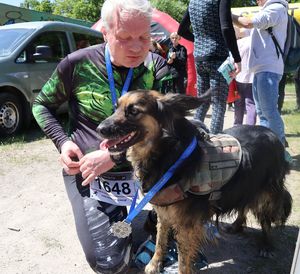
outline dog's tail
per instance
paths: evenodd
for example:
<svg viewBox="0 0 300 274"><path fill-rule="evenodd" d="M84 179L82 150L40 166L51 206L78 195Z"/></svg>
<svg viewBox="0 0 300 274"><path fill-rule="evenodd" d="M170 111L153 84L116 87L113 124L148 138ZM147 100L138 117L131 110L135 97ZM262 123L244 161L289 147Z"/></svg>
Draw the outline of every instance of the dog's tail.
<svg viewBox="0 0 300 274"><path fill-rule="evenodd" d="M282 190L280 193L276 193L278 194L273 193L271 200L268 202L270 202L267 207L267 211L264 214L270 218L271 222L272 222L277 226L284 226L287 220L291 213L292 205L292 198L290 194L284 186Z"/></svg>
<svg viewBox="0 0 300 274"><path fill-rule="evenodd" d="M282 193L281 210L280 219L280 223L275 223L278 225L284 225L286 222L288 218L291 213L292 205L292 198L289 192L284 188L283 192Z"/></svg>

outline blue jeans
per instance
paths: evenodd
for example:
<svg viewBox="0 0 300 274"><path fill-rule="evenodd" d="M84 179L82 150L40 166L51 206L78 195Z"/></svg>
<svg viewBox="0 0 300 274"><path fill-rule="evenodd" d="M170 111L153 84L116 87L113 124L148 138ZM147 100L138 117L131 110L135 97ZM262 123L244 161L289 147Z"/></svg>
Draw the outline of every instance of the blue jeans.
<svg viewBox="0 0 300 274"><path fill-rule="evenodd" d="M284 124L277 107L278 97L279 83L281 79L282 75L270 72L259 72L254 75L253 84L253 97L255 102L257 114L260 120L260 125L264 126L271 129L278 137L280 141L284 144L285 142Z"/></svg>

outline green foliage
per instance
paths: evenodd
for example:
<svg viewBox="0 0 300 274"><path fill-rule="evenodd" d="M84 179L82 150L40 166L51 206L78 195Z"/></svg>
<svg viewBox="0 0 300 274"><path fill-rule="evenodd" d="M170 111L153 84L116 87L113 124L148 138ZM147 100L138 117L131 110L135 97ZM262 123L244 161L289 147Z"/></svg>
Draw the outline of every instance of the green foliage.
<svg viewBox="0 0 300 274"><path fill-rule="evenodd" d="M233 0L232 3L232 7L243 7L252 6L256 6L257 4L255 0Z"/></svg>
<svg viewBox="0 0 300 274"><path fill-rule="evenodd" d="M72 5L70 5L70 2L66 0L55 0L54 5L55 6L54 10L54 14L61 15L67 17L85 20L92 22L95 22L99 20L100 16L100 9L104 1L105 0L72 0Z"/></svg>
<svg viewBox="0 0 300 274"><path fill-rule="evenodd" d="M44 0L40 1L36 0L25 0L24 2L20 4L20 6L26 8L38 11L43 12L53 13L54 7L54 3L53 3L49 0Z"/></svg>
<svg viewBox="0 0 300 274"><path fill-rule="evenodd" d="M100 17L100 10L104 0L72 0L72 4L67 0L24 0L24 2L20 4L21 7L43 12L47 12L71 18L86 20L92 22L96 22Z"/></svg>
<svg viewBox="0 0 300 274"><path fill-rule="evenodd" d="M181 0L171 0L173 1L167 0L150 0L151 4L156 8L159 10L168 14L177 21L180 22L187 8L189 1L187 0L179 1Z"/></svg>
<svg viewBox="0 0 300 274"><path fill-rule="evenodd" d="M25 1L19 5L22 7L43 12L47 12L72 18L85 20L95 22L100 18L100 11L103 4L105 0L72 0L72 3L68 0L23 0ZM153 6L161 11L165 12L175 19L176 21L180 22L188 6L189 0L150 0ZM232 0L232 7L255 6L257 5L256 0ZM300 2L300 0L291 0L288 2L293 3Z"/></svg>

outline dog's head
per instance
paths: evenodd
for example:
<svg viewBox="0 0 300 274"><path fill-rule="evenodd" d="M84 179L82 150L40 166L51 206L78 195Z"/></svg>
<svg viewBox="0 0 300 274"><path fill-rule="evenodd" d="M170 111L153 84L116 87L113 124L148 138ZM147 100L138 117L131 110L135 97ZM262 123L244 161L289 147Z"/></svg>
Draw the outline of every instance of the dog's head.
<svg viewBox="0 0 300 274"><path fill-rule="evenodd" d="M199 107L203 101L209 100L210 96L210 92L205 93L202 97L195 97L177 94L171 94L163 95L155 91L141 90L135 90L127 93L120 98L115 113L106 119L98 126L97 131L104 140L101 144L102 148L107 148L112 152L122 152L137 144L143 146L150 143L154 143L157 137L162 135L163 130L170 129L174 120L181 118L187 115L189 110Z"/></svg>

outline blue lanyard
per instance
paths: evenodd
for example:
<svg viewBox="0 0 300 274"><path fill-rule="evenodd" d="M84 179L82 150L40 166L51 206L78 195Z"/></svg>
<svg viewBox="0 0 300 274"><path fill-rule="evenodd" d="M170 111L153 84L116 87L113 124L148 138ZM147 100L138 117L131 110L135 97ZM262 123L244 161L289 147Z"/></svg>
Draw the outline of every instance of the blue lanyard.
<svg viewBox="0 0 300 274"><path fill-rule="evenodd" d="M105 49L105 58L106 66L108 77L110 89L114 111L116 110L117 101L117 97L115 87L114 79L113 75L112 66L110 58L110 54L108 46L108 44L106 44ZM128 91L130 83L132 79L133 73L133 68L130 68L127 74L127 76L124 85L122 89L121 96L125 94Z"/></svg>
<svg viewBox="0 0 300 274"><path fill-rule="evenodd" d="M130 208L129 214L125 220L126 223L130 224L132 221L139 213L144 207L153 197L168 181L173 175L175 171L178 167L194 150L197 144L197 140L195 136L192 141L189 145L181 155L179 159L174 163L160 179L150 190L144 197L140 203L138 204L136 208L135 207L134 209L136 200L137 192L133 200L132 204Z"/></svg>

